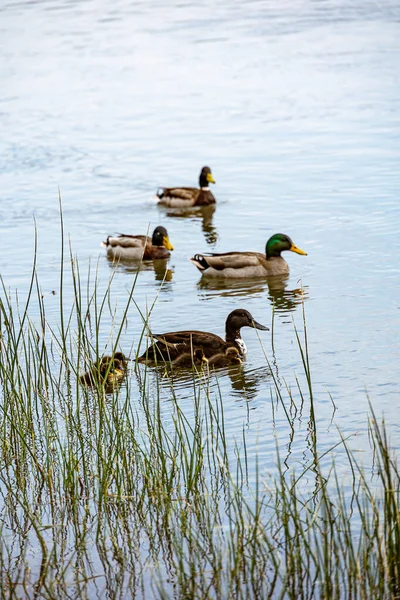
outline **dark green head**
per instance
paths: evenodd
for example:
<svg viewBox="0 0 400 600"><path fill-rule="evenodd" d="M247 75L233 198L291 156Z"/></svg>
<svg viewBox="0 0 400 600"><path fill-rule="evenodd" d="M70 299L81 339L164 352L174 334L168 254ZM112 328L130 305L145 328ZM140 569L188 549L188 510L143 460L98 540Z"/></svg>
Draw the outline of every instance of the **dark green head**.
<svg viewBox="0 0 400 600"><path fill-rule="evenodd" d="M158 226L154 231L152 237L152 242L153 246L163 246L168 250L172 250L174 249L171 243L170 243L167 230L162 226Z"/></svg>
<svg viewBox="0 0 400 600"><path fill-rule="evenodd" d="M301 255L307 255L307 253L295 246L290 237L284 234L278 233L272 236L268 241L266 245L266 258L279 257L283 251L291 251Z"/></svg>
<svg viewBox="0 0 400 600"><path fill-rule="evenodd" d="M204 166L201 171L199 178L199 184L200 188L207 187L208 187L210 182L214 184L216 183L213 177L211 170L208 166Z"/></svg>

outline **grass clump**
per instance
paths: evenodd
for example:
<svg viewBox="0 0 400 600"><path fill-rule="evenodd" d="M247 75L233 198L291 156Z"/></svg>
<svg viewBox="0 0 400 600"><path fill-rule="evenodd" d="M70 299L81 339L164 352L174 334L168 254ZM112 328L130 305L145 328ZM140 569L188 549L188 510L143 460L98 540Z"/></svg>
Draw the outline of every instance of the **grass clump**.
<svg viewBox="0 0 400 600"><path fill-rule="evenodd" d="M183 598L400 598L400 480L396 457L390 449L384 424L377 421L372 409L368 425L375 464L373 477L360 466L344 436L339 441L347 456L352 485L344 487L334 464L323 470L328 454L318 454L308 350L296 331L307 383L305 391L298 388L297 397L309 407L313 463L299 474L287 469L276 452L276 475L266 478L255 455L249 455L245 435L232 453L226 433L222 397L204 375L193 374L193 414L184 414L173 384L165 403L158 382L144 366L132 365L132 376L108 393L100 381L89 389L78 382L83 371L106 352L115 352L124 336L129 312L136 309L134 299L135 280L122 307L112 300L112 279L102 291L95 270L83 284L77 260L70 255L70 272L61 271L58 314L50 321L34 265L29 291L23 303L3 286L0 303L1 351L0 374L0 586L2 598L94 598L98 597ZM275 403L292 403L294 392L272 379L272 395ZM66 277L73 297L66 295ZM145 317L141 338L148 325ZM249 484L249 469L255 474Z"/></svg>

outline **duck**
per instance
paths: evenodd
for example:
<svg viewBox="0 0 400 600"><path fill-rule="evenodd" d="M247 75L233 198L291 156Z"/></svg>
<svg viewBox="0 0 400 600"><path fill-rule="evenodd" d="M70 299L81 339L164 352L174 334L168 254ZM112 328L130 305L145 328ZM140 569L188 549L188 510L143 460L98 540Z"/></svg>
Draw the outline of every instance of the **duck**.
<svg viewBox="0 0 400 600"><path fill-rule="evenodd" d="M257 322L248 310L244 309L236 309L227 316L225 327L225 340L213 333L206 332L195 330L190 330L171 332L160 334L153 334L152 337L156 341L148 347L146 351L138 358L138 362L150 364L160 361L172 362L180 356L184 354L190 354L197 349L201 349L207 359L217 354L226 353L227 349L231 347L236 348L240 356L244 356L247 351L246 345L241 336L241 327L249 327L261 330L268 331L269 328Z"/></svg>
<svg viewBox="0 0 400 600"><path fill-rule="evenodd" d="M224 353L220 353L216 354L209 359L208 358L208 363L209 367L219 368L220 367L224 367L232 365L242 364L242 359L240 358L239 351L236 347L228 347Z"/></svg>
<svg viewBox="0 0 400 600"><path fill-rule="evenodd" d="M119 234L116 236L108 236L105 242L101 242L101 246L106 248L108 256L112 258L130 260L142 260L144 261L156 259L166 259L170 257L170 251L174 250L169 238L166 228L162 226L158 226L154 230L151 238L145 235L135 235Z"/></svg>
<svg viewBox="0 0 400 600"><path fill-rule="evenodd" d="M200 367L204 366L208 364L208 360L205 355L203 349L198 348L194 350L193 354L189 352L186 352L176 357L172 362L172 367L194 367L192 366Z"/></svg>
<svg viewBox="0 0 400 600"><path fill-rule="evenodd" d="M278 275L285 275L289 273L289 265L281 255L282 251L290 251L306 257L307 253L296 246L288 235L280 233L276 233L270 237L266 244L265 254L254 252L240 252L196 254L189 259L197 268L202 274L208 277L231 278L245 278L262 277Z"/></svg>
<svg viewBox="0 0 400 600"><path fill-rule="evenodd" d="M160 188L157 192L158 204L174 208L188 208L196 206L203 206L215 204L216 200L213 194L209 188L209 183L216 183L212 174L210 167L204 166L201 170L199 178L199 188L187 187Z"/></svg>
<svg viewBox="0 0 400 600"><path fill-rule="evenodd" d="M93 364L90 370L80 377L80 382L85 385L90 386L94 386L98 383L107 384L113 384L122 381L126 374L128 361L127 357L121 352L115 352L113 356L104 356L95 364Z"/></svg>

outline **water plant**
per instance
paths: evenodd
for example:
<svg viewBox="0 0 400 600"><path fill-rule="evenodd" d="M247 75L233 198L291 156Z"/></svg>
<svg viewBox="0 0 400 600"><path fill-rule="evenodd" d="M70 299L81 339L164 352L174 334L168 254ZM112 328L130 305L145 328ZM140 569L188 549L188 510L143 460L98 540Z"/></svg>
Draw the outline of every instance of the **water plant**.
<svg viewBox="0 0 400 600"><path fill-rule="evenodd" d="M313 461L299 472L286 466L277 444L275 472L267 476L257 455L248 451L245 434L232 448L226 435L223 395L204 372L193 372L190 382L192 393L192 412L184 413L172 379L164 378L168 389L168 403L163 397L160 376L144 366L131 366L131 377L108 393L100 380L89 388L78 381L87 364L120 347L131 311L139 310L134 298L135 278L123 304L112 295L113 274L106 285L99 281L97 269L90 267L84 282L79 262L70 249L68 260L62 253L57 311L49 315L34 261L29 289L23 300L3 282L0 303L0 353L0 598L246 598L400 598L400 479L396 457L388 441L384 422L376 419L372 406L368 426L374 460L373 473L358 463L344 432L338 435L338 444L347 455L350 482L341 480L334 464L334 449L319 453L314 402L305 320L302 334L294 328L307 385L283 386L275 377L271 377L271 407L283 405L290 422L290 404L300 402L306 407ZM150 309L144 317L139 343L147 331ZM132 378L138 383L133 393ZM295 433L292 425L290 443Z"/></svg>

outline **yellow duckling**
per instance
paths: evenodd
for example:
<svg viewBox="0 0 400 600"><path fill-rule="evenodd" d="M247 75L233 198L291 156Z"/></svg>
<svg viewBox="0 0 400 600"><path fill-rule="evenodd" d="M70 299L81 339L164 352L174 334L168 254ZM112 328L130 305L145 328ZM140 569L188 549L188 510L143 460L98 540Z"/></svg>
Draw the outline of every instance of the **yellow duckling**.
<svg viewBox="0 0 400 600"><path fill-rule="evenodd" d="M90 370L80 377L80 381L83 385L94 386L98 383L107 384L113 384L122 381L126 374L127 370L127 364L128 360L122 352L117 352L112 356L105 356L101 357L97 364L93 365Z"/></svg>

